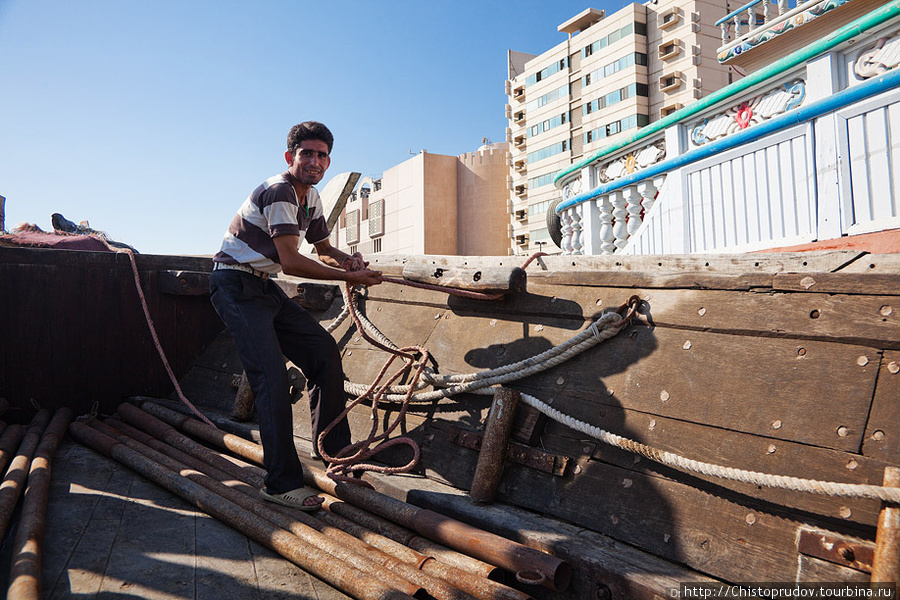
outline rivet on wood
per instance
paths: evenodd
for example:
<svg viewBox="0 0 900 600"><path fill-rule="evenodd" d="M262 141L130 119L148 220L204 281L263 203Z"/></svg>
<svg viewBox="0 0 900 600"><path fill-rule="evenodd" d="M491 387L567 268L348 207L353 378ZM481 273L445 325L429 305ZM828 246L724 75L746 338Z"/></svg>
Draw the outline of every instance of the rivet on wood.
<svg viewBox="0 0 900 600"><path fill-rule="evenodd" d="M804 287L805 289L809 289L815 285L816 281L811 277L807 276L808 277L804 277L800 282L800 285Z"/></svg>
<svg viewBox="0 0 900 600"><path fill-rule="evenodd" d="M896 362L897 361L892 361L887 365L888 371L892 374L897 374L900 370L900 363Z"/></svg>
<svg viewBox="0 0 900 600"><path fill-rule="evenodd" d="M770 444L767 449L767 453L770 454L774 454L777 450L776 446L774 444Z"/></svg>
<svg viewBox="0 0 900 600"><path fill-rule="evenodd" d="M633 484L633 480L628 478L624 478L622 484L624 488L630 488Z"/></svg>
<svg viewBox="0 0 900 600"><path fill-rule="evenodd" d="M556 382L558 386L559 385L563 385L565 383L565 379L563 377L559 377Z"/></svg>
<svg viewBox="0 0 900 600"><path fill-rule="evenodd" d="M873 440L878 441L882 441L884 438L885 433L881 430L877 430L873 432L872 436L871 436Z"/></svg>
<svg viewBox="0 0 900 600"><path fill-rule="evenodd" d="M892 314L892 307L889 305L885 305L881 307L880 312L881 315L886 317Z"/></svg>
<svg viewBox="0 0 900 600"><path fill-rule="evenodd" d="M351 355L352 355L352 350L348 350L348 356Z"/></svg>
<svg viewBox="0 0 900 600"><path fill-rule="evenodd" d="M614 392L615 391L611 388L607 388L606 393L607 391L607 396L613 396Z"/></svg>
<svg viewBox="0 0 900 600"><path fill-rule="evenodd" d="M847 437L849 433L849 432L848 428L844 426L841 426L837 428L836 432L838 436L843 437Z"/></svg>
<svg viewBox="0 0 900 600"><path fill-rule="evenodd" d="M582 469L580 465L575 465L574 470L574 474L580 474L582 471Z"/></svg>
<svg viewBox="0 0 900 600"><path fill-rule="evenodd" d="M692 347L692 344L690 340L687 340L683 345L683 349L688 350Z"/></svg>
<svg viewBox="0 0 900 600"><path fill-rule="evenodd" d="M860 366L866 366L869 361L868 359L864 354L857 359L857 364Z"/></svg>
<svg viewBox="0 0 900 600"><path fill-rule="evenodd" d="M845 467L849 470L854 470L858 468L858 463L856 460L850 459Z"/></svg>
<svg viewBox="0 0 900 600"><path fill-rule="evenodd" d="M668 401L670 397L669 393L665 390L661 390L663 391L660 394L660 398L662 402L666 402Z"/></svg>
<svg viewBox="0 0 900 600"><path fill-rule="evenodd" d="M497 319L492 319L489 323L489 324L491 327L495 327L497 324Z"/></svg>
<svg viewBox="0 0 900 600"><path fill-rule="evenodd" d="M671 534L665 534L664 537L664 543L669 543L671 539Z"/></svg>
<svg viewBox="0 0 900 600"><path fill-rule="evenodd" d="M756 515L752 513L748 513L745 518L745 522L749 525L753 525L757 520L757 519Z"/></svg>
<svg viewBox="0 0 900 600"><path fill-rule="evenodd" d="M820 316L820 311L816 309L815 309L811 311L809 315L811 319L818 319Z"/></svg>
<svg viewBox="0 0 900 600"><path fill-rule="evenodd" d="M583 448L583 452L584 454L588 454L592 453L592 447L590 446L584 446Z"/></svg>
<svg viewBox="0 0 900 600"><path fill-rule="evenodd" d="M806 349L802 347L799 347L797 351L797 355L801 357L806 355Z"/></svg>
<svg viewBox="0 0 900 600"><path fill-rule="evenodd" d="M610 515L610 521L611 521L613 525L617 525L619 521L619 518L615 515Z"/></svg>
<svg viewBox="0 0 900 600"><path fill-rule="evenodd" d="M557 301L557 297L553 296L555 297L552 297L550 301L551 303L555 303Z"/></svg>
<svg viewBox="0 0 900 600"><path fill-rule="evenodd" d="M706 311L705 307L701 307L698 311L699 316L704 316L706 312Z"/></svg>
<svg viewBox="0 0 900 600"><path fill-rule="evenodd" d="M596 301L596 305L598 306L602 306L603 302L602 299L597 299Z"/></svg>
<svg viewBox="0 0 900 600"><path fill-rule="evenodd" d="M544 325L538 325L535 327L535 331L542 331L544 327L542 326Z"/></svg>
<svg viewBox="0 0 900 600"><path fill-rule="evenodd" d="M851 509L847 507L842 506L839 510L839 514L842 518L847 519L851 518L852 513Z"/></svg>
<svg viewBox="0 0 900 600"><path fill-rule="evenodd" d="M438 320L442 317L440 316L442 315L438 314L434 316L434 320Z"/></svg>
<svg viewBox="0 0 900 600"><path fill-rule="evenodd" d="M776 430L779 430L782 426L782 422L781 420L777 420L772 423L772 428Z"/></svg>
<svg viewBox="0 0 900 600"><path fill-rule="evenodd" d="M655 419L651 419L648 426L649 430L654 430L656 426L657 423Z"/></svg>

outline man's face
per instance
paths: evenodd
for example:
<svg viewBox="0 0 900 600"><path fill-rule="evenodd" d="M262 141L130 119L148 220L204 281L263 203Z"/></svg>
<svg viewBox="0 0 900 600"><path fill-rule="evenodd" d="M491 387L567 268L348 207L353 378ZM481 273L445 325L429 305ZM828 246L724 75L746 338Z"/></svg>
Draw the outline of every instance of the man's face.
<svg viewBox="0 0 900 600"><path fill-rule="evenodd" d="M285 156L291 176L304 185L314 185L320 182L330 164L330 158L327 144L320 140L304 140L292 156L288 151Z"/></svg>

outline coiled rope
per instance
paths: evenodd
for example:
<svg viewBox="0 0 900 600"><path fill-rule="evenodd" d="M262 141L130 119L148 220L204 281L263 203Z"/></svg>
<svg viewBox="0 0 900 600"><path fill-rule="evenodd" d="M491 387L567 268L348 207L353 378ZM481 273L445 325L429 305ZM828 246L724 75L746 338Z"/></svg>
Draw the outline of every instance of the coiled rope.
<svg viewBox="0 0 900 600"><path fill-rule="evenodd" d="M424 367L428 353L419 347L399 349L358 311L353 290L347 286L343 293L345 304L341 314L327 327L332 332L348 315L352 315L358 331L371 343L393 354L388 364L404 354L410 362L406 368L415 365L416 372L409 385L391 386L405 372L401 371L384 385L376 388L387 367L383 368L376 382L369 387L345 381L345 391L358 396L354 407L376 389L378 401L402 401L401 414L405 414L409 402L430 402L465 392L493 396L497 385L529 376L551 368L618 334L630 321L640 302L635 295L616 312L605 313L584 330L561 344L528 359L486 371L447 376L441 376ZM683 471L754 485L829 496L873 499L900 504L900 488L875 485L842 483L771 474L723 466L695 460L655 448L609 432L565 414L533 396L522 393L521 397L524 402L555 421L609 445ZM414 461L401 469L410 470L419 457L417 445ZM427 385L435 386L433 391L415 393ZM419 352L421 356L414 364L410 352ZM373 420L377 403L373 400ZM389 429L394 430L398 424L396 420Z"/></svg>

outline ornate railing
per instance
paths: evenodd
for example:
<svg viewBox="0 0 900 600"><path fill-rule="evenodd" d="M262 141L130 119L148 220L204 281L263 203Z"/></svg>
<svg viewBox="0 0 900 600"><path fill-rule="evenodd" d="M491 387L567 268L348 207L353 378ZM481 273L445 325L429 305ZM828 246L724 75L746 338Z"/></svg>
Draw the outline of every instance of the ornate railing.
<svg viewBox="0 0 900 600"><path fill-rule="evenodd" d="M561 173L555 182L564 195L557 209L560 221L564 254L675 253L748 250L829 238L855 232L900 226L897 186L878 185L879 173L900 172L900 147L889 141L900 137L900 30L867 40L859 34L900 16L900 0L892 1L817 42L642 130ZM846 83L838 75L838 65L853 63L854 76Z"/></svg>

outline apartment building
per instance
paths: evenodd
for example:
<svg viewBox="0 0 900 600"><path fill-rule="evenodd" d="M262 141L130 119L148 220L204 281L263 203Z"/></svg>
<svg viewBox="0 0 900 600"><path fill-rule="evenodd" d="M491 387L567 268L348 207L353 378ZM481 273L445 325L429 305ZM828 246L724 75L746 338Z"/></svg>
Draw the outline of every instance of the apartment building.
<svg viewBox="0 0 900 600"><path fill-rule="evenodd" d="M608 16L602 11L590 7L557 27L567 38L540 56L509 50L509 76L507 82L507 138L511 145L509 178L510 254L529 254L539 249L556 250L547 230L547 212L552 202L560 197L552 178L565 167L592 155L625 134L665 116L730 83L735 76L717 62L716 53L722 38L715 22L730 12L728 0L658 0L644 4L631 4Z"/></svg>
<svg viewBox="0 0 900 600"><path fill-rule="evenodd" d="M509 246L508 177L509 152L507 143L486 143L475 152L454 156L436 154L425 151L384 172L380 178L362 178L348 200L331 237L331 244L348 252L360 251L365 255L377 254L507 255Z"/></svg>

